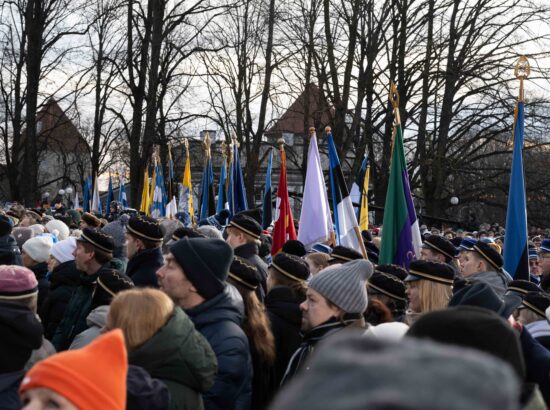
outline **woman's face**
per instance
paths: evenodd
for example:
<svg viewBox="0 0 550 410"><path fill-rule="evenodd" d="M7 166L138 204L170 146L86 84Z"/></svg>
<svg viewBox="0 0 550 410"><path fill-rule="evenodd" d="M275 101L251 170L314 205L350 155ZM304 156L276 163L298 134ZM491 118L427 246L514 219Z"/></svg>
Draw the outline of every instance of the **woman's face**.
<svg viewBox="0 0 550 410"><path fill-rule="evenodd" d="M420 311L421 309L420 304L419 289L417 283L418 282L408 282L408 286L406 292L407 297L409 302L408 306L410 310L416 313L421 313Z"/></svg>
<svg viewBox="0 0 550 410"><path fill-rule="evenodd" d="M55 392L46 388L33 388L21 394L22 410L78 410L78 408L72 404L69 400Z"/></svg>
<svg viewBox="0 0 550 410"><path fill-rule="evenodd" d="M58 260L54 257L51 254L48 259L48 270L49 272L53 272L54 268L60 264Z"/></svg>

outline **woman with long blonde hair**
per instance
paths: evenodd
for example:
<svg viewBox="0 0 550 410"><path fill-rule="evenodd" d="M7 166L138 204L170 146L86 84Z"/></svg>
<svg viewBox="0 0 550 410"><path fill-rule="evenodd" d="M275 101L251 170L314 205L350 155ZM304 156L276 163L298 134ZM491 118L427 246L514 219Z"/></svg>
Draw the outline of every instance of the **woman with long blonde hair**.
<svg viewBox="0 0 550 410"><path fill-rule="evenodd" d="M195 328L193 323L181 308L175 306L171 299L162 291L150 288L123 291L116 296L111 303L106 326L108 330L118 328L123 331L128 353L129 364L142 367L154 378L161 380L167 387L170 394L170 409L204 409L201 393L206 393L213 384L217 369L216 357L208 342Z"/></svg>
<svg viewBox="0 0 550 410"><path fill-rule="evenodd" d="M409 274L405 280L408 286L406 292L409 303L407 313L406 323L411 324L421 315L432 311L446 308L452 295L452 287L455 273L453 268L447 264L430 261L419 260L411 262L409 269Z"/></svg>

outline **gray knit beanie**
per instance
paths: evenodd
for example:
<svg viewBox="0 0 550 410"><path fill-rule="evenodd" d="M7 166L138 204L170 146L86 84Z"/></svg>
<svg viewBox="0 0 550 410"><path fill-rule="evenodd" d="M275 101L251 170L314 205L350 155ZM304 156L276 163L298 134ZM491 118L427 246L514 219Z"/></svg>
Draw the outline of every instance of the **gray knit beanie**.
<svg viewBox="0 0 550 410"><path fill-rule="evenodd" d="M362 313L366 310L368 303L366 287L366 281L373 275L373 268L372 263L364 259L358 259L346 263L336 267L330 267L320 272L312 278L308 285L308 287L318 292L331 302L343 310L347 313Z"/></svg>

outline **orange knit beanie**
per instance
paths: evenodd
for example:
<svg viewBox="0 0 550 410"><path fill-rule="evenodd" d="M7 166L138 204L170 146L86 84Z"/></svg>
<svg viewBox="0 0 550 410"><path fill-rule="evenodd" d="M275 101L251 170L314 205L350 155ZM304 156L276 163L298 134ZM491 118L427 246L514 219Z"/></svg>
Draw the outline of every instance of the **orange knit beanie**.
<svg viewBox="0 0 550 410"><path fill-rule="evenodd" d="M64 397L81 410L109 409L122 410L126 409L126 382L128 366L123 334L119 328L101 336L87 346L80 349L59 353L39 362L28 371L21 384L20 393L35 388L49 388Z"/></svg>

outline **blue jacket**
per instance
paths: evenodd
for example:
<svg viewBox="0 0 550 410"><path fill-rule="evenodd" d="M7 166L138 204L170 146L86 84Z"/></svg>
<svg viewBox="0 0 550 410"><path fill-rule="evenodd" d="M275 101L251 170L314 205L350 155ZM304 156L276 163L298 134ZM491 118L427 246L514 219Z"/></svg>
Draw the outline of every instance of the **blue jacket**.
<svg viewBox="0 0 550 410"><path fill-rule="evenodd" d="M241 328L244 318L244 308L242 299L235 288L227 284L223 292L211 299L193 308L186 311L198 330L208 341L217 357L218 365L218 370L213 387L203 395L205 409L242 410L250 410L252 387L252 365L247 337Z"/></svg>

